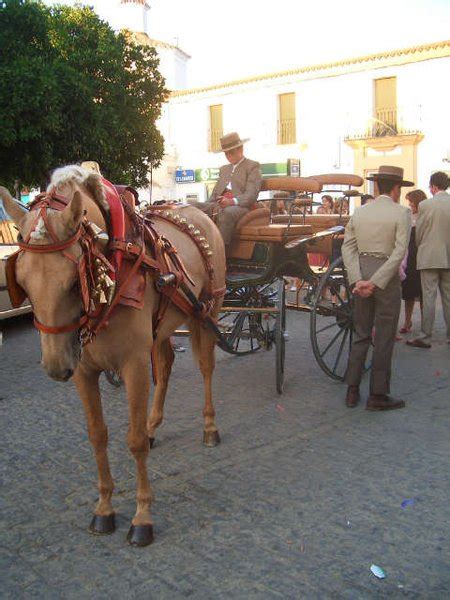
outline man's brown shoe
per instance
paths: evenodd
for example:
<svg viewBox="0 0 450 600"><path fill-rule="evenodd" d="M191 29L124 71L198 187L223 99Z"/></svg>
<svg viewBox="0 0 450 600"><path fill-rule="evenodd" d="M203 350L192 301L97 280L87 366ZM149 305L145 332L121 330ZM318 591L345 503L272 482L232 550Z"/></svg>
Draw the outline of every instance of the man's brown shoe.
<svg viewBox="0 0 450 600"><path fill-rule="evenodd" d="M396 400L387 395L370 395L367 401L366 406L366 410L375 411L380 411L397 409L405 407L405 402L402 400Z"/></svg>
<svg viewBox="0 0 450 600"><path fill-rule="evenodd" d="M347 392L345 400L345 403L347 407L352 408L356 407L360 400L359 386L350 385L352 386L348 386Z"/></svg>
<svg viewBox="0 0 450 600"><path fill-rule="evenodd" d="M431 348L431 344L428 343L419 338L418 338L411 340L407 340L406 343L407 345L419 348L427 349Z"/></svg>

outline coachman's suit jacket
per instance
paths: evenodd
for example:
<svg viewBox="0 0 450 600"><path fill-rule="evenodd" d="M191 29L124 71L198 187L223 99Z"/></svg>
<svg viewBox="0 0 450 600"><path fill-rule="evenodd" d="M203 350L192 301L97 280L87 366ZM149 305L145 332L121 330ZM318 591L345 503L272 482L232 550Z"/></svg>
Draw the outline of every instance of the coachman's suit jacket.
<svg viewBox="0 0 450 600"><path fill-rule="evenodd" d="M219 173L219 178L213 190L210 201L216 201L218 197L222 195L230 182L231 188L233 195L238 201L239 206L243 208L250 208L256 201L261 187L262 177L261 168L259 163L250 159L244 158L244 160L240 163L232 175L232 165L228 164L221 167Z"/></svg>
<svg viewBox="0 0 450 600"><path fill-rule="evenodd" d="M428 269L450 269L450 194L440 191L431 198L420 202L416 227L416 243L418 247L417 260L417 267L419 270Z"/></svg>

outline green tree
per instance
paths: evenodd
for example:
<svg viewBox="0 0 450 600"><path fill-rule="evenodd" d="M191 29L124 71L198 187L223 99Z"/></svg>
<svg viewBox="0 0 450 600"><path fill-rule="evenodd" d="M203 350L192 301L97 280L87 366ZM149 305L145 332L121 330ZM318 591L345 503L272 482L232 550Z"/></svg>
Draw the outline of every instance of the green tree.
<svg viewBox="0 0 450 600"><path fill-rule="evenodd" d="M60 165L91 159L99 161L104 175L112 180L142 185L146 184L150 164L158 165L163 154L163 139L155 125L167 92L158 69L158 59L154 48L137 44L129 34L116 33L89 8L57 6L50 8L31 0L4 0L0 5L0 119L2 126L0 137L0 176L8 185L18 178L26 185L39 185L47 178L48 170Z"/></svg>

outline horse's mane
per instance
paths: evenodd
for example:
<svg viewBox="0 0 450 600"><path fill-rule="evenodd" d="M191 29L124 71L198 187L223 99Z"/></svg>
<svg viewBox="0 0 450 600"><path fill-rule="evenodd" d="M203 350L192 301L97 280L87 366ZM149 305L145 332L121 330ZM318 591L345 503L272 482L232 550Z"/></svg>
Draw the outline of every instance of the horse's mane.
<svg viewBox="0 0 450 600"><path fill-rule="evenodd" d="M72 183L86 187L93 196L96 203L107 212L109 212L109 206L105 198L105 194L100 175L94 172L76 165L69 165L64 167L58 168L52 173L51 180L47 190L49 192L63 185Z"/></svg>

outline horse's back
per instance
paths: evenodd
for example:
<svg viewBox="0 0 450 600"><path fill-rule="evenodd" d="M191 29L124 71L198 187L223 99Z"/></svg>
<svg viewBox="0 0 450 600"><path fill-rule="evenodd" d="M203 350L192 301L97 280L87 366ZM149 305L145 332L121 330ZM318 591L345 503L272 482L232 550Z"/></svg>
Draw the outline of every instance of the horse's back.
<svg viewBox="0 0 450 600"><path fill-rule="evenodd" d="M180 206L172 205L161 212L161 218L157 218L159 211L154 211L152 221L156 231L166 236L177 250L178 254L187 268L189 273L193 270L198 273L206 274L206 270L202 261L198 261L200 252L194 239L193 233L187 233L186 226L193 225L193 230L198 229L207 242L211 253L209 260L213 268L213 288L218 289L225 285L226 262L224 245L222 237L218 229L210 217L197 208L188 205ZM184 227L179 227L176 223L167 221L164 217L164 211L179 216L181 220L185 220Z"/></svg>

